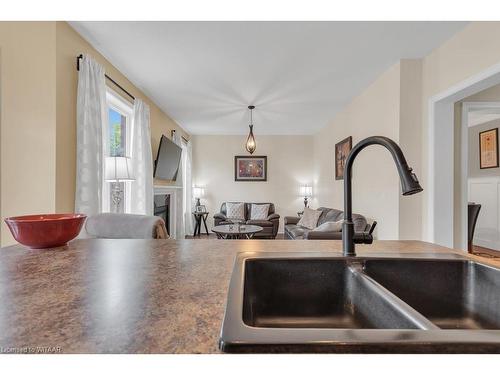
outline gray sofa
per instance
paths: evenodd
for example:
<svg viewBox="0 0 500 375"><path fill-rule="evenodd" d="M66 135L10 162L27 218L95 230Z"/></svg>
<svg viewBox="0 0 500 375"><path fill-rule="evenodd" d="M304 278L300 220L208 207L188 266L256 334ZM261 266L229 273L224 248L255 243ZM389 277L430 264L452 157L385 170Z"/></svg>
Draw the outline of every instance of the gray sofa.
<svg viewBox="0 0 500 375"><path fill-rule="evenodd" d="M300 219L299 217L294 217L288 216L284 218L284 238L293 240L298 239L307 239L312 240L316 239L335 240L342 240L342 232L316 232L304 227L297 225ZM332 221L333 222L343 220L343 211L324 207L317 208L322 212L318 220L318 226L326 222ZM353 220L355 233L361 233L371 231L375 228L376 222L374 222L373 226L368 224L366 218L359 214L353 214Z"/></svg>
<svg viewBox="0 0 500 375"><path fill-rule="evenodd" d="M252 238L261 238L274 239L276 236L278 231L279 223L280 216L275 213L275 207L273 203L253 203L256 204L270 204L269 208L268 217L264 220L250 220L251 212L250 212L252 203L245 203L244 208L245 222L249 225L257 225L263 227L263 231L255 234ZM231 223L226 216L227 213L226 208L226 201L221 206L220 212L214 215L214 225L222 225ZM242 203L240 202L229 202L232 203Z"/></svg>

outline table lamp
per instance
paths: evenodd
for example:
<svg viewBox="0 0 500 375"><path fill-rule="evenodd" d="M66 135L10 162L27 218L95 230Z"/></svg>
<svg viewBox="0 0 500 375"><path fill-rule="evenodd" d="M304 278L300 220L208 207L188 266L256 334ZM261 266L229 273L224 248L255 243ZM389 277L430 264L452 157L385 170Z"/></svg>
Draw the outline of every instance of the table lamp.
<svg viewBox="0 0 500 375"><path fill-rule="evenodd" d="M305 186L301 186L300 191L301 196L305 197L304 198L304 207L308 207L308 198L312 197L312 187L307 185L303 185Z"/></svg>
<svg viewBox="0 0 500 375"><path fill-rule="evenodd" d="M200 198L203 198L204 194L204 189L200 187L194 187L193 190L193 195L196 200L196 206L200 206Z"/></svg>
<svg viewBox="0 0 500 375"><path fill-rule="evenodd" d="M120 182L127 181L131 181L135 180L132 169L131 159L127 157L114 157L106 157L105 164L105 180L112 183L112 200L114 207L114 212L118 212L118 208L122 200L122 191L120 186Z"/></svg>

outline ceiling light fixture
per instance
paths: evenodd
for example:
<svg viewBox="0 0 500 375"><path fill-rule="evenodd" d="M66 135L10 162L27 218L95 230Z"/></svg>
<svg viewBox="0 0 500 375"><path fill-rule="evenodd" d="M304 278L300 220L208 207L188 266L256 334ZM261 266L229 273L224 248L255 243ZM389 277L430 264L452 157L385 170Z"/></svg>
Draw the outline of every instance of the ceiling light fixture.
<svg viewBox="0 0 500 375"><path fill-rule="evenodd" d="M250 105L248 107L250 111L250 122L249 129L250 129L248 137L245 146L247 151L251 154L256 150L256 145L255 138L253 134L253 110L256 106Z"/></svg>

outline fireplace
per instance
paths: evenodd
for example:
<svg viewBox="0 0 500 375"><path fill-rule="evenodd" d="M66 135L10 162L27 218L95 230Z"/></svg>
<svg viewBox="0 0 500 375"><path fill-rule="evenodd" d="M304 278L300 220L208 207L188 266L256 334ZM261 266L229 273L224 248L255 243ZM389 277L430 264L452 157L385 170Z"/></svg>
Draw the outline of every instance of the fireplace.
<svg viewBox="0 0 500 375"><path fill-rule="evenodd" d="M161 217L164 221L166 226L167 232L170 237L170 194L156 194L154 197L154 215Z"/></svg>
<svg viewBox="0 0 500 375"><path fill-rule="evenodd" d="M183 236L183 222L182 218L183 214L182 202L183 198L183 190L181 186L165 185L154 185L154 214L163 218L165 222L167 230L171 239L181 239Z"/></svg>

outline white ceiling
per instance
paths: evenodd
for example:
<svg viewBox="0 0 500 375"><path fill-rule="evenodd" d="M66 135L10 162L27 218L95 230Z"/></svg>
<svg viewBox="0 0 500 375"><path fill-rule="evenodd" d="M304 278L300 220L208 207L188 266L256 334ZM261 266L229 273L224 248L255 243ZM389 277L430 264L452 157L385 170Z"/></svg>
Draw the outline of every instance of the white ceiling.
<svg viewBox="0 0 500 375"><path fill-rule="evenodd" d="M70 22L73 27L161 108L191 134L244 134L248 132L249 115L247 106L254 103L254 134L312 134L327 125L340 110L390 66L402 58L421 58L465 26L465 22Z"/></svg>

